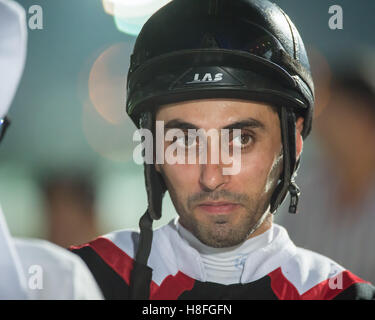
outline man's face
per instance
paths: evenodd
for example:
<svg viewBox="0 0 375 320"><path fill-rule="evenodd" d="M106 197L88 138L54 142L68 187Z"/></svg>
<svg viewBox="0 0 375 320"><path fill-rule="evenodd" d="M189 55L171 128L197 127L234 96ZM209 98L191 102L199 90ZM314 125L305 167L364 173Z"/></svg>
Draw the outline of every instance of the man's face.
<svg viewBox="0 0 375 320"><path fill-rule="evenodd" d="M197 237L201 242L213 247L227 247L237 245L248 238L250 232L268 208L270 198L282 169L282 149L279 116L269 105L239 100L225 100L207 99L168 105L160 108L156 115L156 121L164 121L165 133L169 129L181 129L188 135L188 129L220 130L224 128L232 128L241 129L240 136L230 135L230 145L241 146L240 172L235 175L224 175L222 170L225 165L221 161L215 163L210 162L210 156L206 164L157 164L156 169L162 174L175 207L180 217L180 223ZM207 154L209 155L213 146L208 139L207 146ZM165 142L165 150L169 145L173 142ZM191 143L187 137L186 142Z"/></svg>

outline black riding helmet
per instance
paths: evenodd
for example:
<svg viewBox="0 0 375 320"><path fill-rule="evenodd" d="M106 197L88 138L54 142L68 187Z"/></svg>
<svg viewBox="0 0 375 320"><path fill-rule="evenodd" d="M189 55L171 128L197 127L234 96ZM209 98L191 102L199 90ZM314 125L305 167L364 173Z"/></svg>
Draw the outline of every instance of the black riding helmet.
<svg viewBox="0 0 375 320"><path fill-rule="evenodd" d="M307 55L303 42L296 28L287 15L276 5L266 0L173 0L157 12L147 21L137 39L131 59L131 64L128 75L126 111L138 128L153 129L155 112L159 106L182 101L212 98L235 98L268 103L278 107L280 119L283 148L283 170L276 188L271 198L271 212L275 213L289 191L291 196L290 213L296 213L299 194L299 190L294 180L298 166L295 147L295 127L296 117L304 117L303 139L310 133L314 106L314 88ZM163 180L152 164L145 164L145 179L148 198L148 208L140 221L141 233L130 285L132 299L148 299L152 269L146 266L152 243L152 221L161 218L162 201L166 188Z"/></svg>

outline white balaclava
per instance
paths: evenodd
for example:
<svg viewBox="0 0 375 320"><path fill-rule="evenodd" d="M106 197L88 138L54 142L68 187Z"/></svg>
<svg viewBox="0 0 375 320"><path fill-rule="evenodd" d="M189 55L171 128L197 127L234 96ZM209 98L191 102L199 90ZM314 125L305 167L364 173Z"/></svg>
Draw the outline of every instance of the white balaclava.
<svg viewBox="0 0 375 320"><path fill-rule="evenodd" d="M0 0L0 119L6 116L15 94L21 78L25 63L27 34L25 11L19 4L11 0ZM26 282L26 277L22 270L21 263L11 237L5 220L0 207L0 299L27 299Z"/></svg>

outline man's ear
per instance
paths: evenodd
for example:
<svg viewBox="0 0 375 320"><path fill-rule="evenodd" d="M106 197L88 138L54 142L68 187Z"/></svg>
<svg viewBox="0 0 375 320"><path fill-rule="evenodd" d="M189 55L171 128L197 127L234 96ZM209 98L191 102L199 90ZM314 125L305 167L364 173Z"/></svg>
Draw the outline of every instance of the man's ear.
<svg viewBox="0 0 375 320"><path fill-rule="evenodd" d="M299 158L301 155L303 148L303 142L302 133L304 121L305 120L301 117L299 117L296 122L296 159L300 159Z"/></svg>

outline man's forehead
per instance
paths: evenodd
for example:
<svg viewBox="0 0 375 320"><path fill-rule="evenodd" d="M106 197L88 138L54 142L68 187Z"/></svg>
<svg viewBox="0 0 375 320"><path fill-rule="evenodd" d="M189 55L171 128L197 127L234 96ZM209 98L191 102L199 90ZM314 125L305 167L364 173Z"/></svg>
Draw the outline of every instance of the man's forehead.
<svg viewBox="0 0 375 320"><path fill-rule="evenodd" d="M202 128L207 126L216 127L224 127L233 123L248 119L252 119L266 123L274 120L275 116L277 116L271 106L267 104L253 101L230 99L205 99L203 100L197 100L180 102L166 105L160 107L156 115L156 120L168 122L169 121L177 120L192 124L196 127Z"/></svg>

